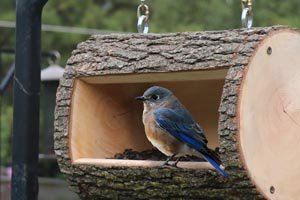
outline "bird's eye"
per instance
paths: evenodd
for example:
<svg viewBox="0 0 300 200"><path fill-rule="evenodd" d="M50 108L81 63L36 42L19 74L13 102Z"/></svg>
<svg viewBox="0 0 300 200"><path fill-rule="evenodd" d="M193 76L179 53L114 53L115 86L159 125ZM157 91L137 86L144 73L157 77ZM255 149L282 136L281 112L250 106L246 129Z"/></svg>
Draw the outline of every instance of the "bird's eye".
<svg viewBox="0 0 300 200"><path fill-rule="evenodd" d="M159 96L157 95L153 95L152 94L151 99L156 100L160 99L159 98Z"/></svg>

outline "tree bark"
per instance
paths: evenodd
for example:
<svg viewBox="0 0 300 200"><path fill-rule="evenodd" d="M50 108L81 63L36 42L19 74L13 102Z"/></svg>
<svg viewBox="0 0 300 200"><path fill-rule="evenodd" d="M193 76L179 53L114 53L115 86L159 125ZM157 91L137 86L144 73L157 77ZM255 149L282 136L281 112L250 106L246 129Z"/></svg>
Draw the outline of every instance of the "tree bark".
<svg viewBox="0 0 300 200"><path fill-rule="evenodd" d="M241 29L236 30L165 34L150 34L146 35L136 34L129 34L95 35L77 46L67 63L66 69L57 92L57 97L55 117L55 150L61 170L66 176L72 190L79 194L82 199L213 199L264 199L250 180L241 159L237 141L237 104L240 86L247 66L260 43L271 34L285 27L267 27L267 28ZM73 85L75 79L77 78L118 74L131 74L209 70L217 69L228 69L221 100L219 123L220 153L225 166L230 175L228 179L222 177L214 170L204 170L164 168L116 167L104 167L96 165L72 164L69 143L70 135L69 131Z"/></svg>

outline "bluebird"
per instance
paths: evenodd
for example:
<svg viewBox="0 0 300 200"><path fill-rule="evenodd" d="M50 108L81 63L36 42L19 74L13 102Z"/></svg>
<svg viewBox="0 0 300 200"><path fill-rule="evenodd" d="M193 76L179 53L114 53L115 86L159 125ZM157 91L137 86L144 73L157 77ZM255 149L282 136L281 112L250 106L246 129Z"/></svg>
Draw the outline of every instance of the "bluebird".
<svg viewBox="0 0 300 200"><path fill-rule="evenodd" d="M207 147L207 140L204 132L200 125L195 121L190 113L181 103L171 91L165 88L157 86L153 86L146 90L142 96L136 97L137 100L143 101L144 108L143 113L143 122L147 139L151 142L150 143L169 158L163 163L168 166L168 162L175 157L178 157L175 163L176 166L181 157L188 155L202 156L206 160L221 174L225 177L229 175L222 169L224 169L219 158L212 150Z"/></svg>

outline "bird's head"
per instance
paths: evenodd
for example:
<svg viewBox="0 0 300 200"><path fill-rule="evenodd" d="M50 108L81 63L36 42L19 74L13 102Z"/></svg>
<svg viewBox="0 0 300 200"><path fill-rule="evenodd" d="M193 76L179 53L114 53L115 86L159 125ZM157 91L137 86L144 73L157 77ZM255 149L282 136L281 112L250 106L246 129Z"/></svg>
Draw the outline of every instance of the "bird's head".
<svg viewBox="0 0 300 200"><path fill-rule="evenodd" d="M136 101L137 100L143 101L145 105L149 106L150 108L153 107L160 105L166 102L172 98L173 96L172 92L169 90L165 88L158 86L153 86L149 88L144 92L143 96L136 97Z"/></svg>

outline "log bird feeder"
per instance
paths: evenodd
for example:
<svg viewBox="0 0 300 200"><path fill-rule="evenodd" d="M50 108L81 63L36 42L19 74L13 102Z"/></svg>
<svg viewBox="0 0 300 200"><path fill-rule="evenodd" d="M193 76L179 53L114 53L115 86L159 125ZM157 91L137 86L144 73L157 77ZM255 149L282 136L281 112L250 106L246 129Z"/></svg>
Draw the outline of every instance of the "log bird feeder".
<svg viewBox="0 0 300 200"><path fill-rule="evenodd" d="M57 93L55 120L55 149L61 170L67 176L71 189L78 193L82 199L177 199L300 199L300 56L300 36L299 31L276 25L276 27L188 33L160 34L115 34L103 36L97 35L80 44L69 59ZM121 153L126 149L141 151L153 148L146 138L142 121L142 105L133 98L141 95L145 89L154 85L159 85L169 88L191 112L196 120L201 124L207 135L210 148L218 147L223 164L230 175L228 179L222 177L205 162L179 162L179 168L161 168L162 161L140 160L124 160L112 159L116 153Z"/></svg>

